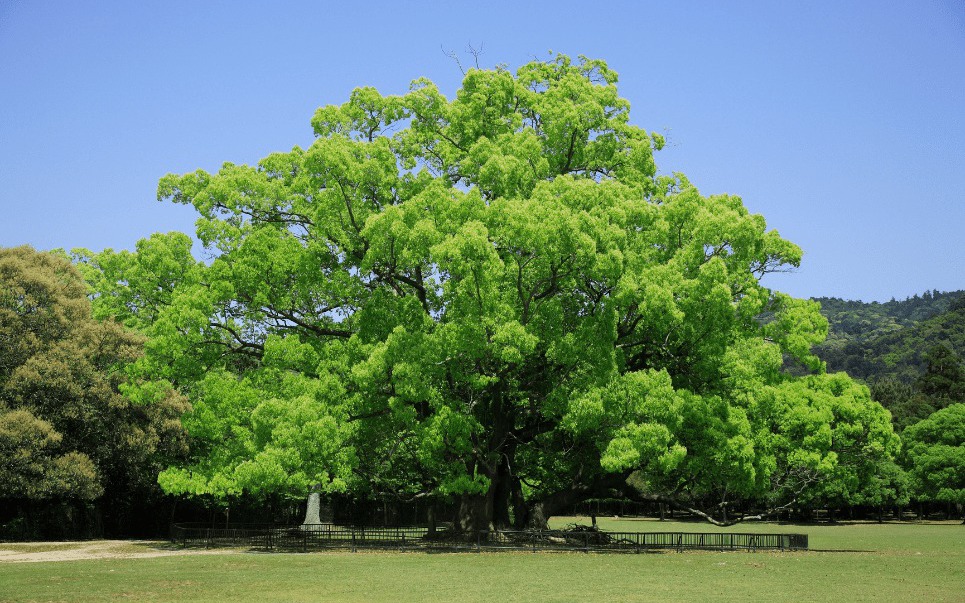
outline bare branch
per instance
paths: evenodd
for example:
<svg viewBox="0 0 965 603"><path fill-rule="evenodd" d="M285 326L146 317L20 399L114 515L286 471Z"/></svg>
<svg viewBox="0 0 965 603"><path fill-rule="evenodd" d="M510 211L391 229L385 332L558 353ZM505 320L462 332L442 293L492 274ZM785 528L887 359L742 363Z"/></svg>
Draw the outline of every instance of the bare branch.
<svg viewBox="0 0 965 603"><path fill-rule="evenodd" d="M444 47L441 44L440 47L444 55L453 60L457 65L459 69L463 76L465 76L466 72L461 63L456 52L454 51L446 51Z"/></svg>

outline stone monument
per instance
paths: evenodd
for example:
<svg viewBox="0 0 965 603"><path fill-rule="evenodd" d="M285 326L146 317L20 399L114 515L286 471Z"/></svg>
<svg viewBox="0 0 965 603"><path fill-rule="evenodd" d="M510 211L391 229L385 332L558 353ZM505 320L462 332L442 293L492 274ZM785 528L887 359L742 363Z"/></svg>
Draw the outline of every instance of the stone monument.
<svg viewBox="0 0 965 603"><path fill-rule="evenodd" d="M320 516L321 499L320 494L321 484L314 484L311 489L309 496L305 519L302 526L316 525L322 523Z"/></svg>

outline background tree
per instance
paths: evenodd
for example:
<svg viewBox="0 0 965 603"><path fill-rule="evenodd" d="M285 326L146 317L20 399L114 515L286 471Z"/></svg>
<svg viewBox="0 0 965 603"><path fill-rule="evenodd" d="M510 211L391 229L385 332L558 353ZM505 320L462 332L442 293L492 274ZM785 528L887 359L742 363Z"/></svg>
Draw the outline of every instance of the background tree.
<svg viewBox="0 0 965 603"><path fill-rule="evenodd" d="M939 409L947 406L952 403L965 399L965 369L959 356L946 342L940 342L928 350L924 358L925 364L925 369L922 375L917 379L915 384L918 391L931 399L935 400L935 404Z"/></svg>
<svg viewBox="0 0 965 603"><path fill-rule="evenodd" d="M905 453L909 463L913 490L919 499L959 505L965 504L965 404L956 403L936 412L924 420L907 428L903 434Z"/></svg>
<svg viewBox="0 0 965 603"><path fill-rule="evenodd" d="M892 413L892 421L896 431L900 433L904 428L928 416L934 409L927 397L920 395L913 385L907 384L892 378L884 378L873 382L870 387L872 398Z"/></svg>
<svg viewBox="0 0 965 603"><path fill-rule="evenodd" d="M516 71L470 69L452 101L427 80L417 80L405 96L383 96L370 87L355 90L346 104L319 108L312 121L317 140L308 148L270 155L255 166L224 165L216 174L203 171L161 179L158 198L192 205L200 212L197 235L213 259L206 265L190 259L190 242L181 235L159 235L141 243L136 254L100 254L87 262L97 287L96 314L117 316L150 337L138 374L187 393L194 405L183 421L192 437L192 461L164 472L159 480L168 492L226 496L280 492L302 497L310 484L357 494L457 497L461 529L542 524L561 508L584 498L626 489L629 475L638 476L643 492L726 523L728 506L750 500L773 511L828 480L844 480L854 490L873 474L865 465L891 456L898 446L885 410L843 375L828 376L810 350L828 331L817 305L772 292L759 283L764 274L798 265L802 253L730 195L704 197L681 175L657 176L653 155L664 140L629 123L629 103L617 95L617 76L603 61L560 56ZM781 370L785 357L815 375L798 379Z"/></svg>
<svg viewBox="0 0 965 603"><path fill-rule="evenodd" d="M20 247L0 250L0 456L0 495L9 513L26 501L91 501L103 496L97 504L117 521L123 510L137 505L136 497L154 491L154 476L161 465L183 451L184 439L178 416L187 408L185 400L170 390L144 390L128 380L125 368L140 355L144 339L111 321L92 320L84 280L66 257Z"/></svg>
<svg viewBox="0 0 965 603"><path fill-rule="evenodd" d="M98 482L96 468L88 456L77 452L58 453L62 437L49 423L38 418L28 410L20 409L12 410L4 409L0 414L0 479L3 485L0 493L7 499L34 501L54 498L92 500L102 494L102 488Z"/></svg>

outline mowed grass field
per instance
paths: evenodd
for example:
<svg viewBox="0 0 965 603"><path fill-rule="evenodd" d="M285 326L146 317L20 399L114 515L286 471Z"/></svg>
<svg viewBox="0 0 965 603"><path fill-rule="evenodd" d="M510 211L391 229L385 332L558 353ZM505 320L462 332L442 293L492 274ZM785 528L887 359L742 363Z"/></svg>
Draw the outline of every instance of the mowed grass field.
<svg viewBox="0 0 965 603"><path fill-rule="evenodd" d="M728 531L809 533L811 551L794 553L698 552L639 554L529 553L453 553L335 552L300 554L235 553L132 559L116 559L0 564L0 601L115 601L422 602L598 601L602 602L659 601L919 601L924 602L965 601L965 526L953 522L937 524L862 523L830 525L745 524ZM599 518L601 528L624 531L717 531L704 523ZM557 518L553 524L586 523L586 518ZM29 545L0 544L1 549L11 550Z"/></svg>

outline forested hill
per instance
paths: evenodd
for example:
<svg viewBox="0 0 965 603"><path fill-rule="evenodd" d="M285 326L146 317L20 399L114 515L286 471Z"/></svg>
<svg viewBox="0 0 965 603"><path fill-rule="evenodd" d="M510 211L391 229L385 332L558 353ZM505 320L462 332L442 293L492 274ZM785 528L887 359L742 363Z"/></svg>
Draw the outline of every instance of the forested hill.
<svg viewBox="0 0 965 603"><path fill-rule="evenodd" d="M965 358L965 291L945 292L933 291L901 301L893 300L885 303L849 301L833 298L813 298L821 303L823 313L829 322L829 335L826 342L816 347L817 354L827 362L829 372L846 371L852 376L872 383L887 378L911 384L924 373L929 353L943 343L953 350L959 358Z"/></svg>

